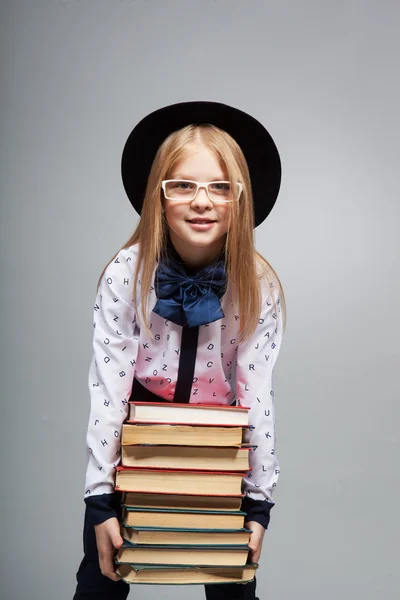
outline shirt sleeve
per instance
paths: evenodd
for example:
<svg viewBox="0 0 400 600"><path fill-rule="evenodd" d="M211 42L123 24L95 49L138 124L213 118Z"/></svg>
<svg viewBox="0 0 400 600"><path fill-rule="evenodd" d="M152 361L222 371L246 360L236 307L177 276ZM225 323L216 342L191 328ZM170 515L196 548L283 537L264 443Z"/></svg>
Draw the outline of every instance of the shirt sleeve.
<svg viewBox="0 0 400 600"><path fill-rule="evenodd" d="M134 336L135 314L132 299L133 266L131 253L123 248L107 267L102 277L97 293L93 311L93 352L89 372L88 382L90 397L90 411L86 439L86 445L88 461L85 482L84 498L92 524L98 524L113 516L117 516L114 499L116 493L114 488L116 467L120 461L120 439L122 424L128 413L128 401L131 393L138 348L138 337Z"/></svg>
<svg viewBox="0 0 400 600"><path fill-rule="evenodd" d="M272 375L281 346L283 329L281 314L281 304L277 284L270 284L261 276L262 306L257 327L253 335L243 344L238 346L236 372L236 395L237 403L249 407L249 428L244 430L243 441L251 446L249 458L251 468L243 479L242 490L245 494L241 508L247 512L246 520L255 520L267 528L270 520L270 510L275 503L272 498L273 491L276 486L279 475L279 465L275 451L276 438L275 427L274 394Z"/></svg>

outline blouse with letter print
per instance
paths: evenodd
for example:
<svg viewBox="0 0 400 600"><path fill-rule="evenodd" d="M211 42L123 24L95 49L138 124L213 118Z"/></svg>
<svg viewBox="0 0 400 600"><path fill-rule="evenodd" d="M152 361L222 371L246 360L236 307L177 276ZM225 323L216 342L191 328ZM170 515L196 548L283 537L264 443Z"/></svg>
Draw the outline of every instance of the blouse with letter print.
<svg viewBox="0 0 400 600"><path fill-rule="evenodd" d="M120 439L122 424L127 417L130 397L134 377L146 388L165 401L173 401L179 365L182 328L151 311L157 300L154 289L154 270L148 306L148 317L153 337L148 336L141 326L141 309L136 314L132 299L134 272L138 256L138 244L119 251L116 257L107 267L100 282L94 306L93 354L89 370L90 412L86 440L88 462L85 483L84 499L89 511L92 524L98 524L116 514L111 501L114 492L115 470L120 461ZM232 301L230 285L220 302L226 317L200 327L190 402L249 405L249 428L244 430L243 440L253 446L250 452L250 469L243 479L242 490L245 495L241 508L247 512L246 520L255 520L268 528L270 510L274 504L272 494L279 476L279 466L275 451L275 415L274 410L273 369L282 343L282 324L280 300L276 287L269 284L260 274L262 301L260 317L254 335L239 345L239 318ZM141 285L139 272L138 285L138 299Z"/></svg>

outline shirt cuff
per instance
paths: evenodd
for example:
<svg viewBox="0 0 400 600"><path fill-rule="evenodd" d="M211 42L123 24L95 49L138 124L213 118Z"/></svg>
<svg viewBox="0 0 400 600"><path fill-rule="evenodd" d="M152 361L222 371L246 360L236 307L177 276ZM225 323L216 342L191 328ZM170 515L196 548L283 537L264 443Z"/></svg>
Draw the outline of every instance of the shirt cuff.
<svg viewBox="0 0 400 600"><path fill-rule="evenodd" d="M244 521L253 521L257 522L267 529L270 521L270 510L275 504L267 501L259 500L255 500L247 496L242 498L241 510L247 513Z"/></svg>
<svg viewBox="0 0 400 600"><path fill-rule="evenodd" d="M88 519L91 525L97 525L113 517L119 519L120 515L121 499L121 492L115 492L107 494L95 495L84 498L84 501L86 505L86 510Z"/></svg>

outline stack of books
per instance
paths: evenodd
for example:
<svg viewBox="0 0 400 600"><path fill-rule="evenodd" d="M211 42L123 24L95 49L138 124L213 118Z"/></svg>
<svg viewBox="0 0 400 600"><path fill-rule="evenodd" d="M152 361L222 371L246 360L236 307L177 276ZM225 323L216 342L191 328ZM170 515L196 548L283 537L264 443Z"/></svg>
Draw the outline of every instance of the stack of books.
<svg viewBox="0 0 400 600"><path fill-rule="evenodd" d="M250 530L243 527L246 513L240 510L243 495L241 490L242 478L249 469L249 447L243 445L243 428L248 426L248 408L240 406L146 402L130 402L128 417L122 427L121 440L121 461L116 473L115 490L123 491L121 532L124 542L116 554L117 572L127 583L168 584L244 583L253 580L258 564L248 562Z"/></svg>

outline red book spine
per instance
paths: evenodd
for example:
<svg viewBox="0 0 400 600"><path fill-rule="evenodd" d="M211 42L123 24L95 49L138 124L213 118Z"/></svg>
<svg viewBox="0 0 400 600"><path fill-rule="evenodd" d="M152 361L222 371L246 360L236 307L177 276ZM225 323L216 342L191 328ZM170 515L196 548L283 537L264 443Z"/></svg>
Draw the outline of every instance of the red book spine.
<svg viewBox="0 0 400 600"><path fill-rule="evenodd" d="M164 402L153 402L131 401L127 403L135 405L140 405L155 406L153 405L163 406L167 404L172 405L178 407L191 407L195 406L197 408L211 408L209 407L217 408L220 410L234 410L245 411L250 410L250 407L242 406L226 405L215 403L177 403L169 400L165 400Z"/></svg>
<svg viewBox="0 0 400 600"><path fill-rule="evenodd" d="M128 419L124 423L137 424L135 423L142 424L147 423L151 425L161 424L178 425L196 426L219 427L242 427L247 429L249 425L222 424L199 423L197 422L192 424L187 422L171 421L155 421L157 422L152 421L137 419L132 420Z"/></svg>
<svg viewBox="0 0 400 600"><path fill-rule="evenodd" d="M241 471L214 471L204 470L182 469L166 469L143 467L128 467L117 465L116 470L119 471L123 470L128 471L142 471L146 470L150 472L178 472L185 471L189 473L194 473L198 474L200 473L214 475L230 475L235 476L239 475L244 476L251 468L243 472Z"/></svg>

